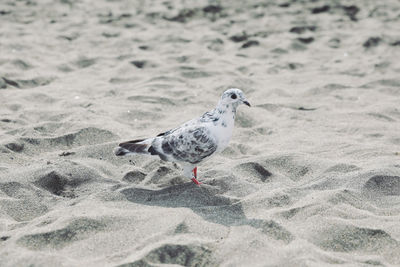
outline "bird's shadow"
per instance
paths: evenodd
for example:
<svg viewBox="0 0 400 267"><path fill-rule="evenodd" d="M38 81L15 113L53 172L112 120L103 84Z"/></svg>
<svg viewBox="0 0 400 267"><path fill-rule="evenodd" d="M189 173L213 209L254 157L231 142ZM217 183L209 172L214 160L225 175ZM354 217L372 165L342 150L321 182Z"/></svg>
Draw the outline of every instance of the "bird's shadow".
<svg viewBox="0 0 400 267"><path fill-rule="evenodd" d="M273 220L253 219L246 218L242 205L239 200L227 197L220 194L219 188L207 185L203 185L199 187L191 183L184 183L186 184L175 185L156 190L133 187L123 189L119 192L125 196L128 201L144 205L177 208L185 207L190 209L205 220L214 223L220 224L226 226L236 226L247 225L260 230L265 234L277 240L282 240L286 243L290 242L293 238L293 235Z"/></svg>

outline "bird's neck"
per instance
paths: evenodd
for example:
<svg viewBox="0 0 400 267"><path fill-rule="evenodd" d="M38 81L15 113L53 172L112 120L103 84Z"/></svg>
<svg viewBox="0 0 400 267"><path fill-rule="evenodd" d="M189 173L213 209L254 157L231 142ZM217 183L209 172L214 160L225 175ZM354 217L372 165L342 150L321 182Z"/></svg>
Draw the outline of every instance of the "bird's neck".
<svg viewBox="0 0 400 267"><path fill-rule="evenodd" d="M219 102L217 106L212 110L203 114L200 119L200 121L205 122L213 122L215 126L220 124L233 126L233 123L235 118L236 112L236 107L238 106L234 106L231 104L226 104Z"/></svg>
<svg viewBox="0 0 400 267"><path fill-rule="evenodd" d="M219 117L219 118L218 122L224 126L226 127L227 126L233 127L234 122L236 114L236 110L237 106L238 105L226 104L219 102L215 109L214 110L214 114Z"/></svg>
<svg viewBox="0 0 400 267"><path fill-rule="evenodd" d="M217 105L215 109L215 110L217 114L225 115L232 114L234 119L236 113L237 105L231 104L227 104L223 103L220 101Z"/></svg>

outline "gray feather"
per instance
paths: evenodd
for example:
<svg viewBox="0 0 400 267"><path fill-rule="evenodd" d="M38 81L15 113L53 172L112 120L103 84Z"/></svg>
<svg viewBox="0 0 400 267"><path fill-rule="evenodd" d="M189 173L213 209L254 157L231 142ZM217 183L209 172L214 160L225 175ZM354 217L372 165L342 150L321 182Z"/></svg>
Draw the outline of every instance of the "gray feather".
<svg viewBox="0 0 400 267"><path fill-rule="evenodd" d="M161 159L171 161L181 161L194 164L198 163L215 152L217 148L217 141L210 135L209 130L205 127L186 127L184 128L178 128L171 131L167 134L159 138L159 140L155 139L149 150L150 153L159 155Z"/></svg>

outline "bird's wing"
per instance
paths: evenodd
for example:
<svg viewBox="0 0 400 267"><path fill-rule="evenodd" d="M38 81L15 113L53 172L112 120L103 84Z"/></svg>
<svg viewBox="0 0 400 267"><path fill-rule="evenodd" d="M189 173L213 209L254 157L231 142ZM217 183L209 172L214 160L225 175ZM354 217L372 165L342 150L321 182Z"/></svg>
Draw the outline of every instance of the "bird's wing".
<svg viewBox="0 0 400 267"><path fill-rule="evenodd" d="M189 124L172 130L162 134L155 138L151 146L148 151L154 155L159 155L161 159L171 161L181 161L196 164L212 154L217 150L217 141L208 128L203 125Z"/></svg>

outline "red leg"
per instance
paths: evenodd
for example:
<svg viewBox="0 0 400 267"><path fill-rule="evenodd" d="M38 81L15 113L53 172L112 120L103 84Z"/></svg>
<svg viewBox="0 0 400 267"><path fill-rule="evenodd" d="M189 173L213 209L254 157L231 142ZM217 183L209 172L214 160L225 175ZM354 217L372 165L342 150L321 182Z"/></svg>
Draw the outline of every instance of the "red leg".
<svg viewBox="0 0 400 267"><path fill-rule="evenodd" d="M200 182L198 182L196 178L197 178L197 167L196 167L191 171L193 172L193 176L194 176L192 179L193 182L198 185L203 184Z"/></svg>
<svg viewBox="0 0 400 267"><path fill-rule="evenodd" d="M197 177L197 168L196 166L193 170L194 176L196 179Z"/></svg>

